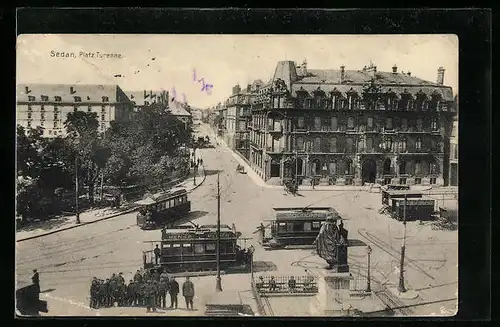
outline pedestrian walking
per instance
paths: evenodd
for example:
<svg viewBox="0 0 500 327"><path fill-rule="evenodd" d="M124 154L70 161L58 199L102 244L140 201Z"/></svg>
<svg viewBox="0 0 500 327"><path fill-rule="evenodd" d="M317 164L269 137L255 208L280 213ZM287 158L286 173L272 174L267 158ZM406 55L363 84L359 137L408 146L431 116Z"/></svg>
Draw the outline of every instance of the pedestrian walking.
<svg viewBox="0 0 500 327"><path fill-rule="evenodd" d="M155 250L154 248L155 262L155 263L157 266L160 260L161 255L161 251L157 243Z"/></svg>
<svg viewBox="0 0 500 327"><path fill-rule="evenodd" d="M170 282L169 285L169 290L171 302L170 308L174 308L177 309L178 305L178 301L179 285L177 281L176 282L175 277L172 277Z"/></svg>
<svg viewBox="0 0 500 327"><path fill-rule="evenodd" d="M186 307L189 311L189 309L193 310L193 300L195 293L194 286L195 285L191 282L189 277L186 277L186 281L183 284L182 289L183 295L185 299Z"/></svg>

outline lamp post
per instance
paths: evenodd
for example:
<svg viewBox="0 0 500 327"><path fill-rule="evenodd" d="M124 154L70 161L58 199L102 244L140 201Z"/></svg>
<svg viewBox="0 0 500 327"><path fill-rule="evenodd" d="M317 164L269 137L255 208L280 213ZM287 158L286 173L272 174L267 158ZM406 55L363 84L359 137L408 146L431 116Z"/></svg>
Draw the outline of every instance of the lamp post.
<svg viewBox="0 0 500 327"><path fill-rule="evenodd" d="M217 230L216 237L217 235L216 248L216 263L217 267L216 286L216 291L218 292L222 291L221 281L220 270L220 191L219 172L217 175Z"/></svg>
<svg viewBox="0 0 500 327"><path fill-rule="evenodd" d="M400 270L399 282L398 291L401 293L405 293L406 289L404 283L404 258L405 254L406 236L406 212L407 200L407 196L405 193L404 201L403 218L404 232L402 244L401 249Z"/></svg>
<svg viewBox="0 0 500 327"><path fill-rule="evenodd" d="M194 142L193 151L193 159L194 163L193 170L194 172L193 185L197 186L196 185L196 180L197 168L198 168L196 160L196 145Z"/></svg>
<svg viewBox="0 0 500 327"><path fill-rule="evenodd" d="M372 252L372 248L368 245L367 250L367 271L367 287L366 292L371 293L371 281L370 264L370 256Z"/></svg>

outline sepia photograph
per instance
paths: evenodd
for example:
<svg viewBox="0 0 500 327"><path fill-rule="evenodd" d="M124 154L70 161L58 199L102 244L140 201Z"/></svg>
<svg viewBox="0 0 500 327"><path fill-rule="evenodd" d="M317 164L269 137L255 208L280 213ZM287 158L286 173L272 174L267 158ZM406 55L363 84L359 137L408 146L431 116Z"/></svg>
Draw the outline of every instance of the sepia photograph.
<svg viewBox="0 0 500 327"><path fill-rule="evenodd" d="M452 34L287 34L19 34L16 41L16 191L15 300L17 316L57 317L61 316L200 317L403 317L456 316L458 308L458 150L459 38Z"/></svg>

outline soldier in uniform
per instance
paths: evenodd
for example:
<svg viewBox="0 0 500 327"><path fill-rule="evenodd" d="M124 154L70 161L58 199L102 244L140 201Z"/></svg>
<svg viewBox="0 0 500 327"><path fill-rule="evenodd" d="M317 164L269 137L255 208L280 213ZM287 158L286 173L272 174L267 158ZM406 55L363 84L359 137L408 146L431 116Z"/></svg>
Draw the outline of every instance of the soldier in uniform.
<svg viewBox="0 0 500 327"><path fill-rule="evenodd" d="M33 272L34 273L32 277L32 282L36 287L39 294L40 292L40 286L39 281L40 283L39 274L37 271L37 269L34 269Z"/></svg>
<svg viewBox="0 0 500 327"><path fill-rule="evenodd" d="M98 282L96 277L93 277L91 284L90 291L90 308L94 308L94 309L98 307L98 300L97 302L98 296L98 290L99 292L98 286L99 288Z"/></svg>
<svg viewBox="0 0 500 327"><path fill-rule="evenodd" d="M191 282L189 277L186 277L186 281L183 284L182 289L183 295L185 298L186 307L189 311L189 309L193 310L193 300L195 293L194 284Z"/></svg>
<svg viewBox="0 0 500 327"><path fill-rule="evenodd" d="M155 304L155 292L154 287L151 280L146 281L145 290L146 304L147 312L151 312L151 309L154 313L156 311Z"/></svg>
<svg viewBox="0 0 500 327"><path fill-rule="evenodd" d="M166 281L168 284L168 275L166 269L163 269L162 273L160 275L160 280L162 280L162 279Z"/></svg>
<svg viewBox="0 0 500 327"><path fill-rule="evenodd" d="M147 302L147 283L149 283L145 280L143 280L143 281L139 286L139 299L140 306L146 306Z"/></svg>
<svg viewBox="0 0 500 327"><path fill-rule="evenodd" d="M160 280L158 284L157 305L159 307L165 309L166 307L166 294L168 289L167 284L168 281L163 278L160 278Z"/></svg>
<svg viewBox="0 0 500 327"><path fill-rule="evenodd" d="M154 273L153 274L153 279L155 282L159 282L160 280L160 275L161 277L160 270L161 269L155 269Z"/></svg>
<svg viewBox="0 0 500 327"><path fill-rule="evenodd" d="M116 274L113 274L110 280L109 286L110 306L114 307L116 302L118 301L118 282Z"/></svg>
<svg viewBox="0 0 500 327"><path fill-rule="evenodd" d="M107 278L104 284L105 294L105 305L106 307L110 307L112 303L112 301L111 284L110 286L111 280L108 278Z"/></svg>
<svg viewBox="0 0 500 327"><path fill-rule="evenodd" d="M177 281L176 282L175 277L172 277L169 283L169 290L171 301L170 309L171 307L172 309L175 305L176 310L178 306L178 301L179 285Z"/></svg>
<svg viewBox="0 0 500 327"><path fill-rule="evenodd" d="M135 292L135 282L132 280L130 280L128 285L127 286L126 306L134 306L136 301Z"/></svg>
<svg viewBox="0 0 500 327"><path fill-rule="evenodd" d="M121 271L118 276L117 277L117 278L119 282L119 283L124 284L125 284L125 280L123 276L123 274Z"/></svg>
<svg viewBox="0 0 500 327"><path fill-rule="evenodd" d="M137 270L134 276L134 281L140 283L142 282L142 276L139 270Z"/></svg>
<svg viewBox="0 0 500 327"><path fill-rule="evenodd" d="M161 255L161 251L157 243L155 250L154 248L155 262L155 264L158 265L160 261Z"/></svg>

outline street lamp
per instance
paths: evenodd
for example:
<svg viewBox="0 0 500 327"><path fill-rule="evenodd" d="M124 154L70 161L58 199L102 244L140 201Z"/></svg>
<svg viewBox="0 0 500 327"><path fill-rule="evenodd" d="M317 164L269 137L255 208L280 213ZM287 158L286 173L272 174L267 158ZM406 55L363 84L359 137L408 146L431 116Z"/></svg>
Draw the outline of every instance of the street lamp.
<svg viewBox="0 0 500 327"><path fill-rule="evenodd" d="M371 293L371 283L370 266L370 256L372 252L372 249L368 244L367 249L367 258L368 262L367 269L368 267L367 274L367 287L366 292Z"/></svg>

